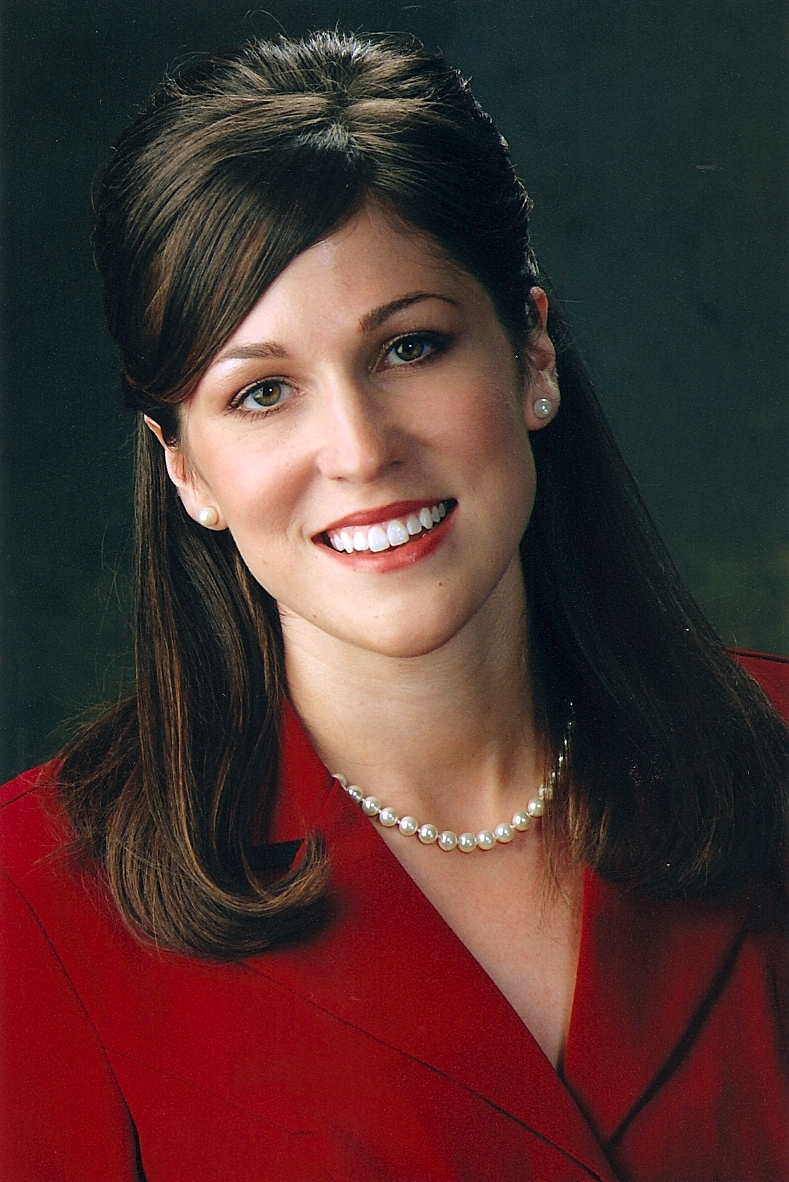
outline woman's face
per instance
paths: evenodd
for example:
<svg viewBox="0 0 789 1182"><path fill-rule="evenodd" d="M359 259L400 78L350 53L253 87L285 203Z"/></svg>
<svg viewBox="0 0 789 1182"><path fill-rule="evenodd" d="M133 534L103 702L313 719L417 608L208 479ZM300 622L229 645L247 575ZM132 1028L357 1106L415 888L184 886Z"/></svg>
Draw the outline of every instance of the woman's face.
<svg viewBox="0 0 789 1182"><path fill-rule="evenodd" d="M553 375L553 350L544 331L529 349L531 362L526 379L487 294L473 278L444 259L430 240L399 226L372 204L332 235L300 255L279 275L214 359L182 411L181 441L167 452L168 467L189 513L196 518L207 505L217 512L216 528L229 528L250 571L278 602L286 637L315 630L355 646L401 657L433 651L465 627L507 580L520 584L518 545L532 510L535 480L528 431L544 425L531 409L535 398L547 396L559 403Z"/></svg>

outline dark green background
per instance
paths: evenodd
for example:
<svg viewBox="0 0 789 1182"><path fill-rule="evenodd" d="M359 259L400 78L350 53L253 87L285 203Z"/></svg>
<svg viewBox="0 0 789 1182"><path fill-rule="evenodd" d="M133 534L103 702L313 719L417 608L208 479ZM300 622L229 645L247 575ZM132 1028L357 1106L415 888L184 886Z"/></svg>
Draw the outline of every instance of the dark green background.
<svg viewBox="0 0 789 1182"><path fill-rule="evenodd" d="M4 204L3 541L4 548L2 773L8 775L53 750L61 721L115 691L128 659L125 575L129 538L130 420L120 406L113 349L103 329L89 242L91 182L112 141L166 66L249 34L301 33L316 27L411 30L473 77L477 95L497 120L536 204L533 242L566 303L624 450L683 573L725 640L741 645L789 653L787 502L787 112L786 105L787 9L781 0L662 0L622 3L593 0L450 0L421 3L268 0L269 15L232 0L5 0L3 36Z"/></svg>

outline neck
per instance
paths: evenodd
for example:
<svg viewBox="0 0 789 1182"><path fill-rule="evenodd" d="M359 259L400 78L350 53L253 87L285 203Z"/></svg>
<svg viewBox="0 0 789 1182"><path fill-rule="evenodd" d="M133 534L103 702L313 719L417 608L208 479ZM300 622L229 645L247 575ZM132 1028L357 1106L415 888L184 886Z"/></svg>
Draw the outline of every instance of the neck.
<svg viewBox="0 0 789 1182"><path fill-rule="evenodd" d="M349 644L283 611L282 616L289 695L325 765L404 812L412 812L440 826L480 828L524 806L540 781L526 653L526 605L519 568L460 631L436 650L413 657L390 656Z"/></svg>

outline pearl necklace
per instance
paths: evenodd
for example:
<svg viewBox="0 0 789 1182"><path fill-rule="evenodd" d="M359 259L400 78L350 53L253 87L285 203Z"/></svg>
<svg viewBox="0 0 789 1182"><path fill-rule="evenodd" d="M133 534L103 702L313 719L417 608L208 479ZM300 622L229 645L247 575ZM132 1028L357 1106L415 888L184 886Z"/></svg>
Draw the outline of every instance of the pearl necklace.
<svg viewBox="0 0 789 1182"><path fill-rule="evenodd" d="M567 754L568 740L566 735L559 754L556 767L550 774L548 783L541 785L536 796L529 800L525 810L516 812L510 821L501 822L492 829L484 829L477 833L465 832L458 834L451 830L441 831L431 823L422 824L411 814L400 817L396 809L390 806L383 806L377 797L365 794L359 786L349 783L343 775L333 772L333 777L368 817L377 819L381 825L387 828L397 827L404 836L416 835L423 844L429 845L434 843L444 851L458 850L468 854L475 849L488 850L499 844L509 844L517 833L529 829L532 823L543 815L545 801L552 800L554 788Z"/></svg>

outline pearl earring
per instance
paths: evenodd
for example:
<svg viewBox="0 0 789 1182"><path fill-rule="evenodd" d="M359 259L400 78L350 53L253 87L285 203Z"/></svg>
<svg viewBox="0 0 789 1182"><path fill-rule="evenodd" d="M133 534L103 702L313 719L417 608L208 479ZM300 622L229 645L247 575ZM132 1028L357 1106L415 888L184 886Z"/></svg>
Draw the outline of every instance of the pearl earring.
<svg viewBox="0 0 789 1182"><path fill-rule="evenodd" d="M534 401L532 409L536 417L542 419L546 419L551 416L554 410L553 402L546 398L540 398Z"/></svg>
<svg viewBox="0 0 789 1182"><path fill-rule="evenodd" d="M219 521L217 510L211 506L207 506L200 509L198 515L198 520L201 525L209 528L215 526Z"/></svg>

